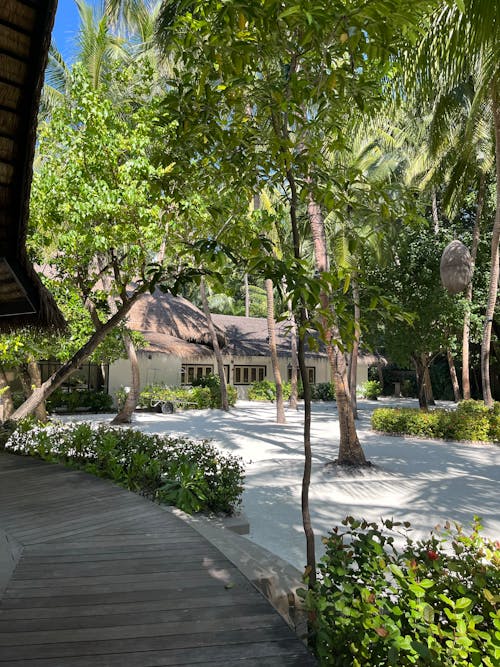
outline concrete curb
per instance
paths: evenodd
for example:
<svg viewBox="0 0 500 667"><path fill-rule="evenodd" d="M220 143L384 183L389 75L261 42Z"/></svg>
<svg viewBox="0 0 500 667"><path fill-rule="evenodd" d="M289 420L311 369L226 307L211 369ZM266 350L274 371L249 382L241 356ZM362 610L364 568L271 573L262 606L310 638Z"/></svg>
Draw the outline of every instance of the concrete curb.
<svg viewBox="0 0 500 667"><path fill-rule="evenodd" d="M249 525L244 516L225 519L218 518L212 519L202 515L189 515L176 508L169 506L161 506L165 511L169 511L185 521L223 553L254 586L262 593L304 643L307 635L307 615L296 592L298 588L303 588L302 573L290 564L275 554L243 537L239 531L235 532L231 525Z"/></svg>

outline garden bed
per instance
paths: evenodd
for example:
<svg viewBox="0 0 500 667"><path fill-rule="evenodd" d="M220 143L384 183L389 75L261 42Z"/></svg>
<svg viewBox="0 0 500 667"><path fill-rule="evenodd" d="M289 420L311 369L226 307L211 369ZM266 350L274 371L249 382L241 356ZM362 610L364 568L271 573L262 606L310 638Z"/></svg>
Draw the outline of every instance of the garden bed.
<svg viewBox="0 0 500 667"><path fill-rule="evenodd" d="M495 403L492 409L487 407L482 403L477 401L462 401L455 410L435 409L428 411L411 408L382 408L374 410L372 414L371 423L373 430L391 435L407 436L426 438L435 438L455 441L484 442L500 443L500 403Z"/></svg>
<svg viewBox="0 0 500 667"><path fill-rule="evenodd" d="M47 461L60 463L109 479L129 489L159 502L173 505L187 512L208 511L232 514L240 504L243 487L243 466L240 458L223 452L206 440L196 441L187 438L147 434L131 429L116 428L84 422L64 424L55 422L41 425L29 419L22 422L7 440L4 449L18 454L35 456Z"/></svg>

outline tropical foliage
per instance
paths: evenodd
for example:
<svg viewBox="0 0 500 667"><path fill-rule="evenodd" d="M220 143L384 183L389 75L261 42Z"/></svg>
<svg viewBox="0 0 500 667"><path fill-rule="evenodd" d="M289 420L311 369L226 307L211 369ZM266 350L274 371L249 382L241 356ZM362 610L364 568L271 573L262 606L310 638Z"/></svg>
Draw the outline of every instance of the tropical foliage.
<svg viewBox="0 0 500 667"><path fill-rule="evenodd" d="M471 400L467 400L460 403L455 410L435 409L427 412L409 408L383 408L372 411L372 428L376 431L400 435L408 435L431 438L441 438L458 441L475 441L500 442L500 403L495 402L491 409L482 403Z"/></svg>
<svg viewBox="0 0 500 667"><path fill-rule="evenodd" d="M319 567L321 576L316 587L304 594L307 607L313 618L314 643L321 665L367 667L415 665L453 667L474 665L494 667L500 658L498 605L500 601L500 544L482 537L480 520L476 519L470 532L458 525L436 528L428 538L412 539L409 522L382 521L380 525L348 517L324 541L326 552Z"/></svg>
<svg viewBox="0 0 500 667"><path fill-rule="evenodd" d="M206 510L232 513L240 502L243 480L243 467L239 458L221 452L207 441L196 442L188 439L146 434L136 431L84 423L39 425L29 420L20 423L17 429L6 442L5 449L15 453L40 457L45 461L58 462L106 478L153 499L175 505L187 512Z"/></svg>

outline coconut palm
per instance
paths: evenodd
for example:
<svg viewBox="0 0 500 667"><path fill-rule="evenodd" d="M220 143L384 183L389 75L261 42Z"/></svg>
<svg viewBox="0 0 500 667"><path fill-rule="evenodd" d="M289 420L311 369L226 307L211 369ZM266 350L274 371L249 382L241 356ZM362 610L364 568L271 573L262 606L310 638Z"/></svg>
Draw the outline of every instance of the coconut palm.
<svg viewBox="0 0 500 667"><path fill-rule="evenodd" d="M422 94L431 99L448 94L465 83L464 78L474 80L468 122L470 127L478 124L478 119L486 117L485 110L491 113L491 130L494 137L496 168L496 213L492 231L490 281L481 348L481 362L483 398L486 405L492 405L493 401L491 393L489 367L492 326L498 291L499 269L500 213L500 4L489 0L463 0L452 3L443 1L431 18L428 35L421 45L414 78Z"/></svg>

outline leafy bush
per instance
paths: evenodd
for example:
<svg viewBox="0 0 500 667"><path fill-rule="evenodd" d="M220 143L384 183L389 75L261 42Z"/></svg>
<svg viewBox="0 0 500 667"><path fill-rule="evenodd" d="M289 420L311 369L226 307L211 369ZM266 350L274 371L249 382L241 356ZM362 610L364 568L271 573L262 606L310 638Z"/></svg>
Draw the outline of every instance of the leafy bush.
<svg viewBox="0 0 500 667"><path fill-rule="evenodd" d="M273 381L266 380L256 381L251 384L248 390L248 400L253 401L269 401L273 402L276 401L276 385ZM282 382L282 389L284 400L288 400L291 395L291 382Z"/></svg>
<svg viewBox="0 0 500 667"><path fill-rule="evenodd" d="M335 401L335 390L334 386L330 381L325 383L319 383L311 386L311 396L312 400Z"/></svg>
<svg viewBox="0 0 500 667"><path fill-rule="evenodd" d="M210 408L221 408L220 381L220 377L214 374L210 374L202 378L195 379L192 383L193 387L197 387L208 388L210 391ZM231 385L227 385L227 397L229 406L234 406L237 399L237 391L235 387Z"/></svg>
<svg viewBox="0 0 500 667"><path fill-rule="evenodd" d="M440 409L429 411L422 411L418 409L402 408L383 408L375 410L372 414L371 425L374 430L388 433L412 435L423 437L457 440L487 441L500 442L500 415L496 412L497 408L490 409L480 402L474 401L462 401L457 407L456 411L452 411Z"/></svg>
<svg viewBox="0 0 500 667"><path fill-rule="evenodd" d="M184 409L192 409L221 408L219 384L212 381L212 383L194 385L191 387L168 387L164 385L151 385L144 388L139 397L139 406L147 408L153 407L157 404L164 402L171 402L178 405ZM230 406L234 406L237 398L237 390L233 387L228 385L228 402Z"/></svg>
<svg viewBox="0 0 500 667"><path fill-rule="evenodd" d="M131 490L160 501L172 503L187 512L202 510L231 513L239 504L242 491L243 469L240 458L223 453L207 441L193 441L186 438L151 435L134 430L92 425L88 423L64 424L52 423L42 426L29 421L22 421L6 443L6 449L16 453L37 456L45 460L60 462L102 477L109 478Z"/></svg>
<svg viewBox="0 0 500 667"><path fill-rule="evenodd" d="M276 384L268 380L259 381L253 382L250 386L248 390L248 400L253 401L276 401Z"/></svg>
<svg viewBox="0 0 500 667"><path fill-rule="evenodd" d="M382 393L382 389L379 381L373 380L369 380L364 382L360 387L361 396L366 399L373 400L377 400Z"/></svg>
<svg viewBox="0 0 500 667"><path fill-rule="evenodd" d="M500 620L498 609L500 602L500 543L494 543L479 536L481 527L477 517L468 536L458 524L453 529L447 524L443 532L436 532L426 539L415 541L408 537L409 523L382 521L382 526L348 517L342 522L346 529L336 529L324 540L326 552L319 566L320 576L314 590L301 592L313 620L316 651L322 665L369 667L417 665L425 666L458 667L481 665L492 667L500 663ZM398 550L394 543L403 536L404 548Z"/></svg>
<svg viewBox="0 0 500 667"><path fill-rule="evenodd" d="M17 426L16 422L11 420L7 420L0 423L0 451L4 449L6 443L14 431L16 430Z"/></svg>
<svg viewBox="0 0 500 667"><path fill-rule="evenodd" d="M74 390L69 392L58 389L49 396L46 402L47 409L49 412L59 408L64 408L70 411L74 411L80 408L87 408L93 412L104 412L109 411L112 407L113 402L111 396L105 392L88 390L80 391Z"/></svg>

